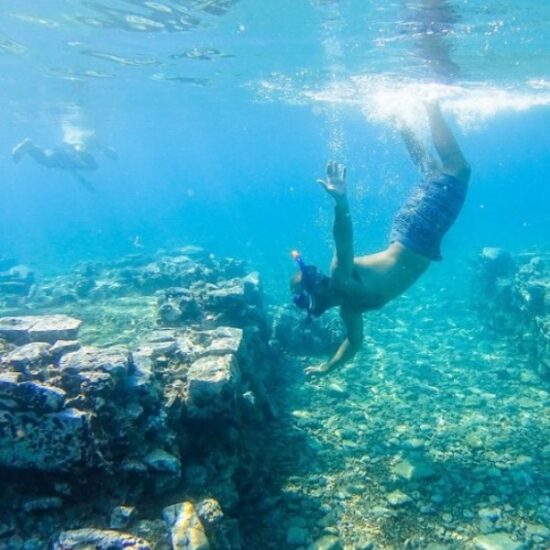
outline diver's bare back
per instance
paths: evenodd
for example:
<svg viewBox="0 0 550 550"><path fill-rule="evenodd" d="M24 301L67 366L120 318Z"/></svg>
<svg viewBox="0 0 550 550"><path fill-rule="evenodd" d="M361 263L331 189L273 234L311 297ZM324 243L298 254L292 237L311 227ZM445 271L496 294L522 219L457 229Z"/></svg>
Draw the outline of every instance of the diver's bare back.
<svg viewBox="0 0 550 550"><path fill-rule="evenodd" d="M381 307L407 290L426 270L431 262L429 258L408 249L399 243L392 243L384 251L377 253L354 258L354 265L353 276L350 278L340 274L335 260L331 270L331 277L335 290L341 295L343 304L353 311L360 312L376 309Z"/></svg>

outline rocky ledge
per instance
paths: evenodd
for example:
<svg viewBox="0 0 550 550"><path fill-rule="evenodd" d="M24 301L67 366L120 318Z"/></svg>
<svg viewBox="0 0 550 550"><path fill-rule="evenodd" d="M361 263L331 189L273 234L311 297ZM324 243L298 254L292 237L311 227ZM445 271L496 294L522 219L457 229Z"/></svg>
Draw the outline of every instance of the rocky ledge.
<svg viewBox="0 0 550 550"><path fill-rule="evenodd" d="M525 253L514 255L502 249L494 248L484 248L476 262L474 281L474 303L486 327L502 335L520 352L531 356L538 374L550 379L550 255L542 253Z"/></svg>
<svg viewBox="0 0 550 550"><path fill-rule="evenodd" d="M93 266L81 267L79 273L38 285L32 296L18 297L25 309L38 310L41 303L92 304L125 293L152 293L156 298L155 325L140 334L135 345L96 346L78 339L82 320L66 314L18 315L0 317L0 470L5 481L0 488L0 548L44 548L48 540L54 549L86 548L241 549L238 522L233 519L243 488L254 483L263 439L269 436L269 422L276 416L276 407L265 389L273 374L276 356L269 344L269 327L258 273L246 273L243 264L234 260L217 260L199 249L187 247L151 263L131 258L98 272Z"/></svg>

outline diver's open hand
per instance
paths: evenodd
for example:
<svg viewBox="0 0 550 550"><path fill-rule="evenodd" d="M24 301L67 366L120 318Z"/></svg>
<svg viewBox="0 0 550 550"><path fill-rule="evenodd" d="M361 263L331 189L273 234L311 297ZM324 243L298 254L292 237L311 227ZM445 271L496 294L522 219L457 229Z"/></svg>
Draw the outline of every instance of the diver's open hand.
<svg viewBox="0 0 550 550"><path fill-rule="evenodd" d="M346 199L346 168L344 164L333 161L328 161L326 172L327 175L326 180L318 179L317 182L338 202L342 201Z"/></svg>
<svg viewBox="0 0 550 550"><path fill-rule="evenodd" d="M307 367L304 371L307 377L317 376L322 376L326 374L331 370L331 365L327 362L326 362L316 366Z"/></svg>

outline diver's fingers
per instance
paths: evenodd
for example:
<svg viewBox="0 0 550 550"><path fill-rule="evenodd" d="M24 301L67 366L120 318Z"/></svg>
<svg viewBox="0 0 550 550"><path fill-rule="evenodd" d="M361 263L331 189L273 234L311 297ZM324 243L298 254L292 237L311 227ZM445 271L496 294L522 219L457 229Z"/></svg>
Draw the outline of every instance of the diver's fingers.
<svg viewBox="0 0 550 550"><path fill-rule="evenodd" d="M333 163L332 161L328 161L326 171L327 177L330 178L333 176Z"/></svg>
<svg viewBox="0 0 550 550"><path fill-rule="evenodd" d="M342 164L341 167L341 178L344 182L346 179L347 169L345 165Z"/></svg>

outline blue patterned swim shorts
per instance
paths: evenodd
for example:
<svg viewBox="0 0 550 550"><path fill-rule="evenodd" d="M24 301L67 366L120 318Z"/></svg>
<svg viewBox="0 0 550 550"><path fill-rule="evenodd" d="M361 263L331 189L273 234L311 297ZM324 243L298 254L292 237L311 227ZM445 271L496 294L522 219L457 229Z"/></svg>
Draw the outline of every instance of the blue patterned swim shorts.
<svg viewBox="0 0 550 550"><path fill-rule="evenodd" d="M395 217L390 236L390 242L397 242L409 249L433 260L441 260L440 246L443 237L456 219L463 205L469 184L460 181L451 175L440 174L434 178L422 181Z"/></svg>

